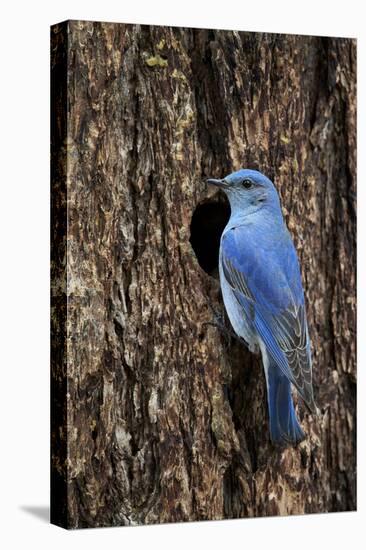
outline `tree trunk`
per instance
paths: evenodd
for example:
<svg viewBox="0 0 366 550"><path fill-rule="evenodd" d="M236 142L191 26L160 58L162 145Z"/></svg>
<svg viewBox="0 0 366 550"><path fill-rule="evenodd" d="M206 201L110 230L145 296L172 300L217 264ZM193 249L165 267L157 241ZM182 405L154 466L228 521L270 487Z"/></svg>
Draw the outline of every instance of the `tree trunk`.
<svg viewBox="0 0 366 550"><path fill-rule="evenodd" d="M71 21L52 27L52 387L52 521L68 528L139 524L352 510L356 509L356 358L355 298L356 46L355 40L285 35ZM284 215L295 242L301 264L312 347L315 397L321 412L316 420L296 397L298 415L308 438L297 447L280 451L270 444L264 375L260 359L215 325L215 311L224 312L217 272L219 237L230 213L226 198L203 183L206 177L222 177L242 167L258 169L272 179L280 193Z"/></svg>

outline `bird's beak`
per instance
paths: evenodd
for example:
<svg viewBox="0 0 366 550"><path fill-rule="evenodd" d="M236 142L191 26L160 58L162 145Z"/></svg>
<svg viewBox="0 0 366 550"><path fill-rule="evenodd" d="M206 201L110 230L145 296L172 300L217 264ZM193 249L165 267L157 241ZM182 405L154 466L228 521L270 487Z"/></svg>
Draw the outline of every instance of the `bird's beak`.
<svg viewBox="0 0 366 550"><path fill-rule="evenodd" d="M209 179L205 181L207 182L206 183L217 186L217 187L222 188L224 189L229 187L229 186L228 182L224 179Z"/></svg>

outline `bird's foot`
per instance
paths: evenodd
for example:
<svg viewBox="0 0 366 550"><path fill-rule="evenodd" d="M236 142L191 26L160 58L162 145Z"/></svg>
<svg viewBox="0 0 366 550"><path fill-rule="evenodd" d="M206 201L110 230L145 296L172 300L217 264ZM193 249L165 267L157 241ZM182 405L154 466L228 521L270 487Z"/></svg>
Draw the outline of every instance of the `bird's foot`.
<svg viewBox="0 0 366 550"><path fill-rule="evenodd" d="M209 321L203 323L203 326L208 326L206 325L212 326L219 329L222 332L228 337L236 339L238 341L243 344L247 345L247 343L232 330L227 328L224 324L215 322L211 322Z"/></svg>
<svg viewBox="0 0 366 550"><path fill-rule="evenodd" d="M238 341L242 344L248 345L246 341L235 333L232 329L227 327L225 323L225 315L222 313L215 310L211 304L208 304L213 314L214 321L203 322L203 326L207 325L212 326L219 329L223 333L224 333L227 338L233 338Z"/></svg>

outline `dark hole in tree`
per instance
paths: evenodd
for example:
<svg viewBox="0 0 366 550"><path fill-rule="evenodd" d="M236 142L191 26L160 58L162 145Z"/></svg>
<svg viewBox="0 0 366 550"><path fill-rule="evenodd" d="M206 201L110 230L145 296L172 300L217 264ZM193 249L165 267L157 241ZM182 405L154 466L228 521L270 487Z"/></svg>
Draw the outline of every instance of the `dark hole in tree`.
<svg viewBox="0 0 366 550"><path fill-rule="evenodd" d="M190 242L202 269L211 276L218 277L218 264L220 240L223 231L230 217L230 206L225 194L219 192L211 198L205 200L197 205L192 217L190 230L191 230Z"/></svg>
<svg viewBox="0 0 366 550"><path fill-rule="evenodd" d="M231 381L223 390L232 410L234 424L237 431L245 435L245 445L253 472L262 465L262 456L259 451L268 443L268 428L266 417L259 416L251 408L255 402L262 401L265 408L265 385L264 376L259 364L259 358L250 353L243 344L232 338L229 341L222 332L225 343L224 347L231 369ZM195 253L200 266L210 275L218 278L218 263L220 239L223 231L230 217L230 207L227 197L223 192L219 191L214 196L199 203L192 215L190 242ZM242 467L242 455L234 455L232 463L226 472L224 480L224 496L227 515L233 513L230 507L237 494L237 469ZM219 293L219 301L223 309L221 293ZM226 316L225 325L230 328L229 321ZM262 435L258 442L258 427ZM220 304L213 302L214 310Z"/></svg>

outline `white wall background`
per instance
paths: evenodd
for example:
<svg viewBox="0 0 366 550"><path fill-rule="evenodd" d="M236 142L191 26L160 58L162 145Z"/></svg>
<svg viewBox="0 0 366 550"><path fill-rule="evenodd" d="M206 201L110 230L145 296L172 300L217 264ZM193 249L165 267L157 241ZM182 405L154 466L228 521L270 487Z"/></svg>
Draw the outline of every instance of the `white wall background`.
<svg viewBox="0 0 366 550"><path fill-rule="evenodd" d="M306 0L302 2L275 0L185 0L181 1L135 0L124 2L106 0L16 1L1 4L0 123L0 239L1 265L0 338L0 508L0 543L3 548L71 549L124 547L155 549L237 548L332 549L363 548L366 521L365 504L365 409L366 394L365 377L365 219L362 215L363 203L366 203L365 176L365 78L365 28L361 0L342 1ZM47 509L49 498L49 25L68 18L202 27L358 37L359 71L359 178L358 195L361 213L359 227L359 359L358 363L359 427L359 512L301 517L227 521L145 527L101 529L67 532L48 524Z"/></svg>

